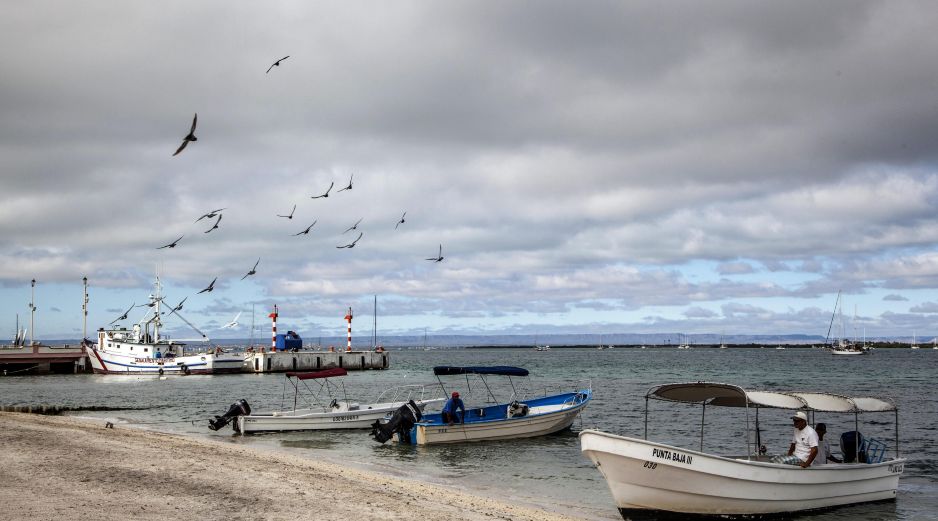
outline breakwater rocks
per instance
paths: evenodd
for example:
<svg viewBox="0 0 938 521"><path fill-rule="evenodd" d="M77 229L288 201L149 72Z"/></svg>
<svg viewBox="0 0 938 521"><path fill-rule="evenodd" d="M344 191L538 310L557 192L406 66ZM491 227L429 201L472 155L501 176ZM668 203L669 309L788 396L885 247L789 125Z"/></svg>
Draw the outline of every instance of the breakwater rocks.
<svg viewBox="0 0 938 521"><path fill-rule="evenodd" d="M98 406L74 406L43 404L33 404L29 405L0 405L0 411L49 415L57 415L65 412L84 411L102 411L125 410L139 410L153 408L151 407L120 407Z"/></svg>

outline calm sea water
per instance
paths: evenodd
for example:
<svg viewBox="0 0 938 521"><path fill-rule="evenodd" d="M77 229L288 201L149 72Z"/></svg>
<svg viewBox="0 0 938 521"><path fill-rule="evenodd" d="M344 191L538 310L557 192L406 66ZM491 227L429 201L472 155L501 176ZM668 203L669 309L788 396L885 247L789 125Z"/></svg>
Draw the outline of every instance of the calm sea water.
<svg viewBox="0 0 938 521"><path fill-rule="evenodd" d="M343 379L347 396L367 403L388 387L406 384L425 384L439 388L431 368L436 365L514 365L530 369L531 377L511 381L517 388L523 381L531 395L592 386L595 398L571 431L541 438L449 446L409 447L376 444L365 431L333 431L235 436L229 428L215 433L206 427L208 417L223 413L236 399L245 398L255 410L277 409L284 400L284 375L232 375L173 377L161 381L153 377L82 375L0 378L0 405L51 403L79 407L131 407L140 409L78 412L74 413L150 429L277 449L302 457L347 463L363 468L465 488L473 492L597 519L620 519L604 480L580 451L576 432L587 427L640 438L644 423L644 395L650 387L667 382L715 381L768 390L808 390L893 398L900 406L900 450L908 459L896 501L843 508L817 515L798 516L807 520L903 520L938 519L938 442L935 435L938 412L933 396L938 350L878 350L870 357L835 357L824 351L805 349L607 349L554 349L543 352L514 349L477 349L392 352L391 370L353 373ZM649 438L689 448L699 448L700 408L653 402ZM707 411L705 450L726 454L745 454L746 422L740 411L712 408ZM762 438L771 453L786 452L792 429L786 412L765 410L760 415ZM861 432L885 441L895 451L893 413L862 415ZM460 390L469 406L486 400L486 389L473 379L446 377L447 390ZM826 422L836 452L838 432L853 430L853 415L818 415L816 420ZM495 377L487 380L497 398L507 398L513 391L506 380ZM287 402L292 403L292 388L287 385Z"/></svg>

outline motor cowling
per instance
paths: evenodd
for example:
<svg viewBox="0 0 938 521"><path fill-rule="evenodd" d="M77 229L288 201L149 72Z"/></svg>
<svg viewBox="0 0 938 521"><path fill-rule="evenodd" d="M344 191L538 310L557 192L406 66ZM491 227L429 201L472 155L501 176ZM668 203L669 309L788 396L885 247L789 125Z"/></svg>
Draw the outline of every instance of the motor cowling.
<svg viewBox="0 0 938 521"><path fill-rule="evenodd" d="M209 429L216 431L226 426L234 419L239 416L245 416L251 414L251 409L247 401L243 399L240 399L230 406L227 412L220 416L215 416L214 419L209 420Z"/></svg>
<svg viewBox="0 0 938 521"><path fill-rule="evenodd" d="M396 432L399 436L401 443L410 443L410 432L414 424L422 419L422 414L420 409L414 401L410 400L409 402L401 406L391 417L388 421L383 423L379 420L372 424L372 430L371 435L380 443L384 443L391 439Z"/></svg>

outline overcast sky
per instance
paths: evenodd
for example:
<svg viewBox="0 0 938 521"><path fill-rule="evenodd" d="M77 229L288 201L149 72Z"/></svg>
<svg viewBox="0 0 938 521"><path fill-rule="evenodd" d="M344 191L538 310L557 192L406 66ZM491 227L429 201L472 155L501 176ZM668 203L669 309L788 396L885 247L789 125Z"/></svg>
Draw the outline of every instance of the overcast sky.
<svg viewBox="0 0 938 521"><path fill-rule="evenodd" d="M55 338L81 336L81 277L88 276L91 296L88 329L106 326L132 304L145 303L158 267L171 304L187 297L183 315L213 338L248 336L252 303L265 330L271 305L280 305L282 325L308 337L343 334L345 309L354 308L356 336L370 336L373 295L378 295L379 333L634 333L827 334L837 293L842 289L846 335L934 337L938 332L938 169L938 10L933 2L294 2L37 2L0 3L0 338L13 337L16 315L28 322L29 280L36 278L37 336ZM195 114L198 140L173 158ZM216 220L197 217L224 207L219 228L204 234ZM242 310L238 329L218 329ZM182 336L187 328L172 318L167 325ZM196 294L217 276L214 292ZM259 258L257 274L240 281ZM335 183L328 198L311 199ZM183 236L176 248L156 249Z"/></svg>

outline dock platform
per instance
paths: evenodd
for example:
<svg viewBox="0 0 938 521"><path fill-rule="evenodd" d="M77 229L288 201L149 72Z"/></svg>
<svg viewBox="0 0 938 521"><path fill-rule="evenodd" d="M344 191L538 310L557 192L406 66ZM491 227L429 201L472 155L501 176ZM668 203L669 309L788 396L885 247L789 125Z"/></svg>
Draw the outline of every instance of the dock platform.
<svg viewBox="0 0 938 521"><path fill-rule="evenodd" d="M320 351L278 351L276 352L262 352L246 353L243 372L254 373L267 373L293 371L310 371L334 368L343 368L349 370L379 370L389 368L389 352L363 351L346 351L342 352Z"/></svg>
<svg viewBox="0 0 938 521"><path fill-rule="evenodd" d="M50 346L39 344L29 346L0 346L0 375L27 374L41 374L58 373L71 374L87 371L87 362L84 349L81 345Z"/></svg>

